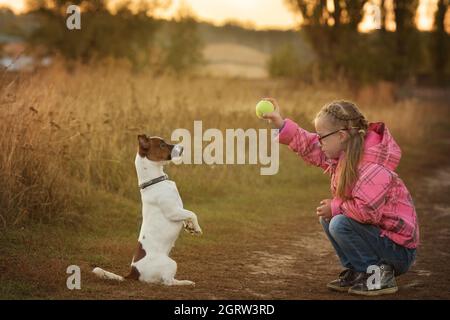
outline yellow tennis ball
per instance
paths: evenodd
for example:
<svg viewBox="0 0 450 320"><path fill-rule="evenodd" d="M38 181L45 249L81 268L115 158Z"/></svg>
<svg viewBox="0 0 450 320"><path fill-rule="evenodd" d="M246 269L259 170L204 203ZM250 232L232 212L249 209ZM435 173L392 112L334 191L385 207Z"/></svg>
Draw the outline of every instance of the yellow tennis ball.
<svg viewBox="0 0 450 320"><path fill-rule="evenodd" d="M265 113L269 113L274 111L275 109L274 105L269 101L265 100L262 100L258 102L256 106L256 114L258 118L263 119L262 115Z"/></svg>

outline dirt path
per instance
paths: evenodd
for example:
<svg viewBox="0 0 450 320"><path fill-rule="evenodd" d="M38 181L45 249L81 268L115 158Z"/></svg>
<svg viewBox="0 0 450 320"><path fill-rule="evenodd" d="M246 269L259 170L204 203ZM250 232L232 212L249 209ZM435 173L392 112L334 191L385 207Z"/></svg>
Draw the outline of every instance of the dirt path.
<svg viewBox="0 0 450 320"><path fill-rule="evenodd" d="M350 299L355 298L346 294L334 293L327 290L325 284L336 276L341 269L337 258L316 217L312 214L273 229L270 235L247 255L245 261L246 269L252 281L248 281L241 297L250 298L273 299ZM393 296L385 297L391 299L429 299L433 298L450 299L450 276L448 272L448 263L450 255L450 202L447 196L450 192L450 166L436 171L430 176L422 180L417 188L416 201L420 224L422 244L419 251L417 260L410 272L398 278L398 282L400 289L399 293ZM231 297L226 295L221 297Z"/></svg>
<svg viewBox="0 0 450 320"><path fill-rule="evenodd" d="M254 289L255 294L265 298L324 299L353 298L347 295L330 292L325 288L325 284L334 277L340 269L338 261L328 241L313 217L307 217L292 224L299 228L289 232L289 238L277 241L277 245L270 245L263 251L254 251L253 255L259 263L249 265L249 269L260 276L260 287ZM421 244L416 263L408 273L398 278L400 290L398 294L386 298L393 299L450 299L450 278L448 264L450 256L450 202L448 198L450 191L450 167L437 170L433 175L419 182L418 192L416 201L421 230ZM269 285L282 287L286 290L269 290Z"/></svg>
<svg viewBox="0 0 450 320"><path fill-rule="evenodd" d="M88 289L77 293L64 291L65 298L144 299L357 299L346 294L329 292L325 287L326 283L336 277L341 269L338 261L315 216L312 214L300 216L292 221L283 221L267 228L267 232L256 237L243 234L236 236L230 243L199 248L192 246L181 251L175 248L173 256L176 261L180 261L178 275L179 279L188 278L197 282L197 286L193 288L169 288L132 282L115 284L97 279L87 274ZM450 277L447 264L450 256L450 200L446 197L450 192L450 167L438 170L428 177L418 181L419 185L415 190L416 205L420 221L422 242L416 263L408 273L398 278L399 292L395 295L377 298L378 299L450 299ZM90 265L83 268L89 269Z"/></svg>
<svg viewBox="0 0 450 320"><path fill-rule="evenodd" d="M29 298L88 299L359 299L350 295L331 292L326 289L326 283L335 278L341 269L339 262L317 219L313 213L300 212L266 226L264 232L248 232L245 228L235 233L223 243L200 244L196 241L173 249L172 257L179 263L177 278L193 280L197 283L196 287L166 287L135 282L116 283L97 279L90 271L94 265L90 259L71 258L65 249L49 257L33 251L33 238L19 241L29 241L30 252L15 251L5 259L0 259L0 279L3 286L9 286L16 296ZM444 167L433 172L427 177L409 181L408 186L412 189L421 227L421 245L416 263L408 273L398 278L399 291L396 295L381 297L381 299L450 299L450 279L448 264L450 258L450 167ZM103 268L122 274L127 274L129 254L134 244L108 241L106 252L115 252L105 257ZM64 269L74 262L81 266L82 274L82 290L68 291L65 284L67 276Z"/></svg>

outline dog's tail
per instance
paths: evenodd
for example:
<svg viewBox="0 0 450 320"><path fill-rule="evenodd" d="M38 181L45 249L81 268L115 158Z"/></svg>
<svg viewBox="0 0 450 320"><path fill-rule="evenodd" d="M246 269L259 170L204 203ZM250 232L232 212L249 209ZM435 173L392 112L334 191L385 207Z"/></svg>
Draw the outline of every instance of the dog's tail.
<svg viewBox="0 0 450 320"><path fill-rule="evenodd" d="M120 281L120 282L125 280L125 278L116 274L112 273L102 269L102 268L97 267L93 269L92 272L100 278L105 279L111 280Z"/></svg>

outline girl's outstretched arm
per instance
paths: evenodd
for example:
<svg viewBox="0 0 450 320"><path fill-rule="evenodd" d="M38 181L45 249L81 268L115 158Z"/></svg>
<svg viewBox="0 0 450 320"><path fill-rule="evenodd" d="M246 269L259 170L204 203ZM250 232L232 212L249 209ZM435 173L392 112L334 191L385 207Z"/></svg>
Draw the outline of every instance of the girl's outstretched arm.
<svg viewBox="0 0 450 320"><path fill-rule="evenodd" d="M306 162L324 169L328 169L332 163L325 155L320 147L318 135L310 132L300 127L293 121L289 119L283 120L280 114L278 105L275 99L269 98L264 98L275 105L275 111L270 113L264 114L263 118L271 121L274 127L280 130L278 138L280 143L288 145L291 150L295 152Z"/></svg>
<svg viewBox="0 0 450 320"><path fill-rule="evenodd" d="M280 132L278 138L280 143L288 145L289 149L295 152L306 162L324 169L328 169L331 163L325 155L323 151L321 150L317 134L309 132L303 128L299 127L296 123L289 119L285 119L284 126Z"/></svg>

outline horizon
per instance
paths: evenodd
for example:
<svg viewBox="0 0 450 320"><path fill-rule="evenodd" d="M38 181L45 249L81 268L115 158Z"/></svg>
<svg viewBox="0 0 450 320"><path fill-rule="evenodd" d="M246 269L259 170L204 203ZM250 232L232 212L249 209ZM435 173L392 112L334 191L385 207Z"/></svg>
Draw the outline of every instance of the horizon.
<svg viewBox="0 0 450 320"><path fill-rule="evenodd" d="M216 26L222 26L231 22L235 23L245 28L257 30L296 30L300 28L301 18L290 11L288 7L283 0L247 0L243 2L239 0L215 0L214 2L205 0L172 0L170 7L164 10L157 10L154 17L169 20L173 20L179 11L184 9L194 16L198 21L212 24ZM434 13L437 6L437 0L420 0L416 19L418 29L422 31L429 31L433 29ZM26 0L0 0L0 7L8 7L16 14L26 13ZM360 31L365 32L375 29L373 21L370 17L366 16L360 25ZM119 0L109 0L108 6L111 10ZM396 28L392 20L388 25L388 29L392 30ZM235 12L239 12L238 16Z"/></svg>

